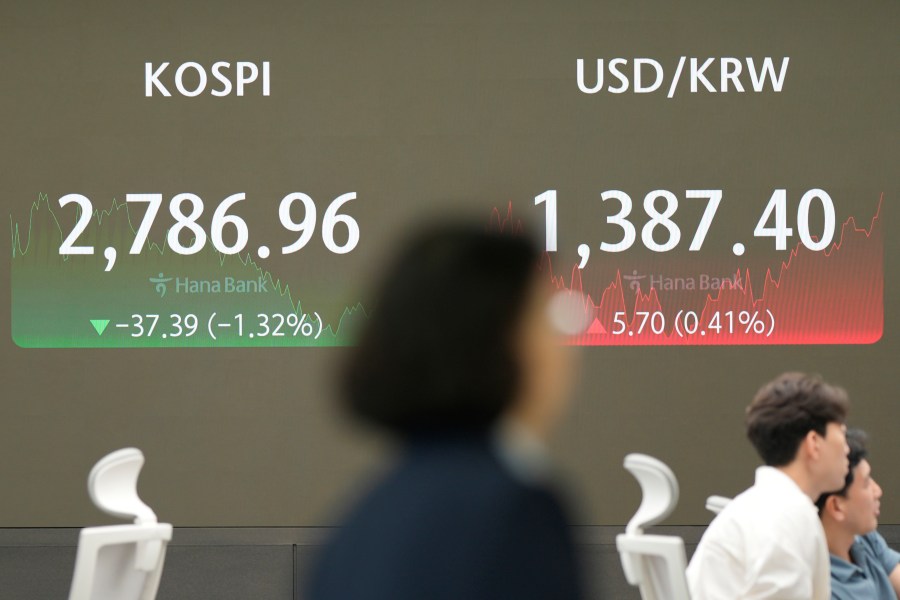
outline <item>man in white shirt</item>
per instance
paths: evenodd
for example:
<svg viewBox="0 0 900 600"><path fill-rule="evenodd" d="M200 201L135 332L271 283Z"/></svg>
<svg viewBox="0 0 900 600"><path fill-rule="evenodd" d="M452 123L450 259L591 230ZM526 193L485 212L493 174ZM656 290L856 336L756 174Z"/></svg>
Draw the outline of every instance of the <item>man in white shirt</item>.
<svg viewBox="0 0 900 600"><path fill-rule="evenodd" d="M843 389L827 384L820 377L797 373L786 373L764 386L747 409L747 436L766 465L757 469L755 484L730 502L708 527L688 567L687 576L692 600L830 600L829 555L822 526L814 502L823 493L841 489L848 470L848 448L845 438L845 421L849 406L847 394Z"/></svg>

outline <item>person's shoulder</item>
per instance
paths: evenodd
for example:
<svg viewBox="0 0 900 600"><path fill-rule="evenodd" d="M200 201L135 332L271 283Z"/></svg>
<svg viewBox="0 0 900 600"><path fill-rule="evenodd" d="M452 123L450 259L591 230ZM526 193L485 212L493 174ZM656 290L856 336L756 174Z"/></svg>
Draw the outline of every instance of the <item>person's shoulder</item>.
<svg viewBox="0 0 900 600"><path fill-rule="evenodd" d="M767 535L773 531L782 532L806 528L819 522L814 506L808 498L791 495L775 494L770 490L754 485L735 497L711 523L710 529L725 535L732 535L737 531L746 531L750 536Z"/></svg>
<svg viewBox="0 0 900 600"><path fill-rule="evenodd" d="M885 538L876 530L863 535L857 536L854 543L865 548L870 551L879 552L888 547Z"/></svg>
<svg viewBox="0 0 900 600"><path fill-rule="evenodd" d="M722 511L713 518L702 537L701 543L708 544L721 539L736 542L742 537L741 530L747 525L747 521L743 507L744 501L740 500L741 495L738 495L730 502L725 507Z"/></svg>
<svg viewBox="0 0 900 600"><path fill-rule="evenodd" d="M503 467L485 443L436 443L412 448L374 491L371 500L376 504L396 508L396 504L430 506L430 512L442 512L446 514L465 513L481 510L496 510L513 503L519 498L528 494L528 490Z"/></svg>
<svg viewBox="0 0 900 600"><path fill-rule="evenodd" d="M458 528L465 530L468 523L489 521L491 511L495 512L515 503L516 489L489 457L474 449L428 448L423 450L415 449L399 457L396 463L359 493L348 506L341 519L342 527L334 534L333 541L338 544L377 534L399 539L417 532L436 535L453 535L453 531Z"/></svg>
<svg viewBox="0 0 900 600"><path fill-rule="evenodd" d="M794 519L796 513L815 516L816 512L813 502L789 476L771 467L760 467L757 471L755 483L734 500L748 509L767 511L771 517L776 517L782 514L789 514Z"/></svg>
<svg viewBox="0 0 900 600"><path fill-rule="evenodd" d="M879 562L888 573L894 569L900 561L900 554L889 546L883 536L876 530L867 534L857 537L854 542L854 547L865 553Z"/></svg>
<svg viewBox="0 0 900 600"><path fill-rule="evenodd" d="M430 484L437 492L439 488L447 487L464 486L499 491L513 487L514 482L494 455L487 443L480 440L425 444L412 447L398 467L392 478L399 482L409 479Z"/></svg>
<svg viewBox="0 0 900 600"><path fill-rule="evenodd" d="M739 524L758 519L762 517L760 509L766 502L765 496L757 486L751 486L734 497L713 520L711 526L715 524L720 527L730 524Z"/></svg>

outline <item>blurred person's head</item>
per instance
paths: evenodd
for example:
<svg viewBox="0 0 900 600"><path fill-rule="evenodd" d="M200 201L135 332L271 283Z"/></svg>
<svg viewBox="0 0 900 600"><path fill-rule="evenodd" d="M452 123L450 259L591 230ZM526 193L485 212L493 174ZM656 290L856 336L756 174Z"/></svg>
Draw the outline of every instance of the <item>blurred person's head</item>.
<svg viewBox="0 0 900 600"><path fill-rule="evenodd" d="M342 373L343 400L352 413L401 437L443 432L488 431L500 417L515 417L538 435L545 436L562 414L572 375L567 352L546 313L550 294L549 279L538 270L539 250L530 237L486 232L479 228L456 224L430 228L407 241L388 268L377 292L371 315Z"/></svg>
<svg viewBox="0 0 900 600"><path fill-rule="evenodd" d="M872 467L867 459L866 434L860 430L848 430L846 437L850 452L848 456L850 467L845 479L843 488L837 491L823 494L816 503L828 538L840 537L851 542L856 535L864 535L877 529L882 490L872 476Z"/></svg>
<svg viewBox="0 0 900 600"><path fill-rule="evenodd" d="M848 448L845 438L845 422L849 406L848 396L843 389L826 383L819 376L793 372L782 374L761 388L748 407L746 416L747 436L766 465L786 470L813 500L822 493L838 489L842 486L848 470Z"/></svg>

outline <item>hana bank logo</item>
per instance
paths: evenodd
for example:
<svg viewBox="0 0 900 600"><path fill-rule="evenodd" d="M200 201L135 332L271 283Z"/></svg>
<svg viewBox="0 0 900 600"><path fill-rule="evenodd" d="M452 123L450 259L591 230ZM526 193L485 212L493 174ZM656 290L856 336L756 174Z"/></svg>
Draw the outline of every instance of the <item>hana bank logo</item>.
<svg viewBox="0 0 900 600"><path fill-rule="evenodd" d="M631 290L635 292L641 291L641 281L647 277L646 275L638 275L638 270L633 270L631 275L622 275L622 278L628 283Z"/></svg>
<svg viewBox="0 0 900 600"><path fill-rule="evenodd" d="M249 294L267 293L271 290L269 286L271 279L266 276L259 276L255 279L241 279L229 276L219 279L195 279L188 277L166 277L161 271L158 275L149 277L148 281L154 285L154 290L161 298L165 297L169 290L168 284L174 281L174 294Z"/></svg>
<svg viewBox="0 0 900 600"><path fill-rule="evenodd" d="M167 284L174 278L170 277L165 277L161 271L156 277L152 277L148 278L150 283L155 284L155 291L159 294L161 298L165 296L167 292L168 288Z"/></svg>
<svg viewBox="0 0 900 600"><path fill-rule="evenodd" d="M636 269L629 275L622 275L622 279L626 282L629 288L636 294L640 293L649 293L650 288L659 291L699 290L706 291L724 289L742 289L742 282L737 272L733 274L721 276L702 273L696 276L678 277L671 277L661 274L640 274ZM643 283L649 278L649 288L644 292Z"/></svg>

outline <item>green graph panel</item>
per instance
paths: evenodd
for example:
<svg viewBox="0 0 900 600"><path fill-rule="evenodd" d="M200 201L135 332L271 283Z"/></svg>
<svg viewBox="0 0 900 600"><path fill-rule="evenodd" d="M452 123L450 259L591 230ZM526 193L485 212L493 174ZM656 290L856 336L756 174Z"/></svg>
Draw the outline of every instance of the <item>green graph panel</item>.
<svg viewBox="0 0 900 600"><path fill-rule="evenodd" d="M246 254L225 256L207 246L197 254L182 257L163 245L150 244L138 255L127 255L136 232L126 205L113 201L108 210L95 211L91 225L78 240L79 245L93 246L96 254L63 256L58 252L64 234L45 194L32 204L27 224L10 221L12 245L12 338L18 346L27 348L126 347L203 347L340 346L352 343L354 329L367 317L361 306L347 307L337 322L329 322L313 310L306 310L289 286L259 266ZM129 256L108 272L103 271L105 248L115 248L119 257Z"/></svg>

